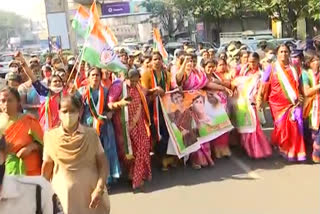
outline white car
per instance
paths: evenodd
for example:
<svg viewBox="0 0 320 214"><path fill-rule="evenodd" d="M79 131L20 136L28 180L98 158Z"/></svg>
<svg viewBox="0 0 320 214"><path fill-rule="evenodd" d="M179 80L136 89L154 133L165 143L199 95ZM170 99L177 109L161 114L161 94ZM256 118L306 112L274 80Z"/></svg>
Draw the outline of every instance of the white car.
<svg viewBox="0 0 320 214"><path fill-rule="evenodd" d="M6 74L10 71L9 67L9 63L13 60L14 60L14 54L12 53L8 53L10 54L4 54L0 56L0 77L3 77L4 78Z"/></svg>

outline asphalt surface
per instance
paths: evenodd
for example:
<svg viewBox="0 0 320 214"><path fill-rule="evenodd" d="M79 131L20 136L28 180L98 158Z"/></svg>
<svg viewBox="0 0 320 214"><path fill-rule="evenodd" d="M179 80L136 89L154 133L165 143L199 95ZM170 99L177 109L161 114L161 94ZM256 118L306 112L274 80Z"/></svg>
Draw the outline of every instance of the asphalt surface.
<svg viewBox="0 0 320 214"><path fill-rule="evenodd" d="M247 157L245 153L238 145L232 148L233 154L230 159L215 160L215 166L211 168L204 168L200 170L194 170L187 166L180 166L175 169L171 169L167 172L162 172L158 167L153 167L153 178L151 182L147 182L145 186L145 192L134 194L129 183L125 181L121 181L112 187L110 197L112 214L203 214L320 214L320 176L319 165L313 164L309 161L302 164L295 164L286 162L275 150L271 158L260 160L252 160ZM272 130L272 123L270 113L266 111L268 124L264 127L265 134L269 137Z"/></svg>

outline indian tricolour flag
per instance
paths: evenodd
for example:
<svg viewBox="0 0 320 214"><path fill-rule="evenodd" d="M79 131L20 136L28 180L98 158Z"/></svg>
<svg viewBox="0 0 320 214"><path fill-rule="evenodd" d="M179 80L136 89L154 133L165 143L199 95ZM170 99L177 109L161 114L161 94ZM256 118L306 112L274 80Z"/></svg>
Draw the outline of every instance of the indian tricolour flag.
<svg viewBox="0 0 320 214"><path fill-rule="evenodd" d="M90 63L90 65L102 68L106 68L112 71L113 72L119 72L126 71L127 68L122 64L114 52L113 49L108 43L103 32L103 28L101 28L100 22L99 24L98 22L93 25L89 35L88 36L85 43L84 47L83 56L83 60L84 60Z"/></svg>
<svg viewBox="0 0 320 214"><path fill-rule="evenodd" d="M159 51L162 56L164 61L167 61L168 59L168 54L162 42L162 40L159 28L153 28L153 35L154 49L155 51Z"/></svg>
<svg viewBox="0 0 320 214"><path fill-rule="evenodd" d="M80 5L74 18L72 24L72 26L79 35L83 37L86 37L88 33L89 29L89 21L90 15L88 11L81 5Z"/></svg>
<svg viewBox="0 0 320 214"><path fill-rule="evenodd" d="M104 26L104 28L105 28L103 32L105 37L108 44L113 48L118 45L118 41L113 32L108 26Z"/></svg>

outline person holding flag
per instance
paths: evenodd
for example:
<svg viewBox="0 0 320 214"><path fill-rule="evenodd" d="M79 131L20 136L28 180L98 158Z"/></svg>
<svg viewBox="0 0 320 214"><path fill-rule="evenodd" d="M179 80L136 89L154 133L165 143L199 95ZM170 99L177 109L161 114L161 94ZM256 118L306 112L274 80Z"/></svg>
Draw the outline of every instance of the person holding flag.
<svg viewBox="0 0 320 214"><path fill-rule="evenodd" d="M101 85L102 72L100 68L92 67L88 72L88 85L80 88L78 90L83 99L84 105L84 110L81 119L82 124L95 128L100 138L100 140L103 146L108 160L110 165L110 172L108 180L108 185L115 179L120 178L121 171L119 162L118 157L114 132L113 125L111 121L112 117L112 112L108 110L107 99L108 90Z"/></svg>

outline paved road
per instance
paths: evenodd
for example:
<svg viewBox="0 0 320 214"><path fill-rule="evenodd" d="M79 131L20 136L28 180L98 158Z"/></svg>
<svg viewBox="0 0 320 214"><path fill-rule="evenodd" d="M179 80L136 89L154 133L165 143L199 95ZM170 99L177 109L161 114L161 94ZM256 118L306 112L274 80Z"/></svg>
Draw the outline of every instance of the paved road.
<svg viewBox="0 0 320 214"><path fill-rule="evenodd" d="M128 183L122 182L114 186L110 198L111 198L112 214L218 214L316 214L320 213L320 176L319 165L314 165L310 163L300 164L292 164L288 163L284 160L275 152L272 157L266 160L249 160L241 149L237 147L233 149L233 155L231 159L216 160L214 168L207 168L197 171L190 168L181 166L168 172L162 172L156 168L153 169L153 180L146 184L145 193L133 194ZM270 128L265 128L266 135L270 136ZM270 119L268 123L270 126Z"/></svg>

